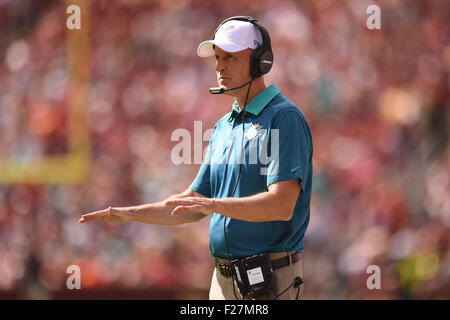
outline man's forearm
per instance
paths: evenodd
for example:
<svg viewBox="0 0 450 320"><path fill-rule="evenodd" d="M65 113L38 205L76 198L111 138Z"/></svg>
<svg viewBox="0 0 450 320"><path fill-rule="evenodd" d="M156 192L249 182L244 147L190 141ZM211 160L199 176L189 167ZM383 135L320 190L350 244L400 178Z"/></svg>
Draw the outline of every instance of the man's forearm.
<svg viewBox="0 0 450 320"><path fill-rule="evenodd" d="M196 214L186 215L171 216L171 212L177 206L173 205L166 205L163 203L167 200L174 198L178 198L187 196L186 194L182 193L174 195L163 201L150 204L120 208L121 210L125 210L130 216L133 221L150 224L163 225L174 225L188 223L197 221L206 216L200 213Z"/></svg>
<svg viewBox="0 0 450 320"><path fill-rule="evenodd" d="M219 213L225 216L241 220L253 222L276 221L285 221L290 220L293 210L283 198L278 195L268 192L264 192L252 196L240 198L226 198L216 199L216 205Z"/></svg>

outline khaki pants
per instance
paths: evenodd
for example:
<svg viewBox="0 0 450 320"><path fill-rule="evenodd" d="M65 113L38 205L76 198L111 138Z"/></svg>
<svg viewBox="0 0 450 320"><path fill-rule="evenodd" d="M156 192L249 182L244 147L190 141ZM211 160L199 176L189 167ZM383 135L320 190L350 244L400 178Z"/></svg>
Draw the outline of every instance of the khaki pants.
<svg viewBox="0 0 450 320"><path fill-rule="evenodd" d="M238 300L242 300L243 298L239 291L236 281L234 281L234 293L233 290L233 285L232 278L223 276L214 268L209 295L209 300L235 300L237 295ZM288 266L283 267L274 271L278 291L277 295L281 293L293 283L294 279L298 276L303 279L302 264L302 259L301 255L299 260ZM292 287L276 299L280 300L295 300L299 289ZM275 297L275 292L269 292L269 293L255 297L254 300L269 300ZM286 255L286 253L270 253L271 261ZM298 299L302 299L304 288L304 283L299 287L300 289Z"/></svg>

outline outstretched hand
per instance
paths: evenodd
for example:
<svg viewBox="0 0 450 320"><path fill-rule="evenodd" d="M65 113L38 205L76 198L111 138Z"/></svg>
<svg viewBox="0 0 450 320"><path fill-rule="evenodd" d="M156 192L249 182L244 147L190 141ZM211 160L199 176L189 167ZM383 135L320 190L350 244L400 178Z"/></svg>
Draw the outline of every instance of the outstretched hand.
<svg viewBox="0 0 450 320"><path fill-rule="evenodd" d="M102 210L82 215L81 219L78 222L83 223L91 221L103 221L121 223L131 221L131 216L126 211L115 208L109 207L109 208Z"/></svg>

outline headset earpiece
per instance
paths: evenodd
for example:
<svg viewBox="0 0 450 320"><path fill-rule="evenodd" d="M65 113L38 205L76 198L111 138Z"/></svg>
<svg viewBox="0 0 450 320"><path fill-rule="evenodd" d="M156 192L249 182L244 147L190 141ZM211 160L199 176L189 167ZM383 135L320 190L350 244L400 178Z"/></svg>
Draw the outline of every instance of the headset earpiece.
<svg viewBox="0 0 450 320"><path fill-rule="evenodd" d="M269 72L273 64L273 54L271 50L264 50L263 46L258 46L253 52L250 59L250 72L253 78L257 78Z"/></svg>

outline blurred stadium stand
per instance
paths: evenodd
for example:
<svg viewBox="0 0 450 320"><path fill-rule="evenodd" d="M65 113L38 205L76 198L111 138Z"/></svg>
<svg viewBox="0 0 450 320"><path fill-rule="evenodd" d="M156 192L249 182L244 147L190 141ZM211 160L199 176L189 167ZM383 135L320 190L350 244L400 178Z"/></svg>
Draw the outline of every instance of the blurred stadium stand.
<svg viewBox="0 0 450 320"><path fill-rule="evenodd" d="M305 299L450 299L450 49L449 28L450 4L449 0L375 1L381 7L382 30L367 30L366 25L368 1L237 1L185 0L158 1L128 0L90 1L88 30L90 42L89 114L92 158L88 175L81 184L9 183L0 184L0 299L47 299L108 298L164 299L207 298L213 266L208 243L209 219L181 227L163 227L132 223L121 225L102 223L78 224L79 215L112 206L129 206L158 201L189 186L199 165L174 165L170 157L175 143L169 138L176 128L185 128L193 132L193 120L202 120L204 131L231 109L232 98L209 95L208 88L215 85L214 62L196 57L197 44L210 37L220 21L232 15L250 15L257 18L270 32L276 64L266 78L266 84L276 83L282 91L302 109L311 127L314 143L314 179L310 226L306 234L304 255ZM1 163L7 159L38 158L67 152L68 57L66 39L69 31L65 26L67 1L0 0L0 176L5 173ZM70 264L81 267L81 290L68 290L66 269ZM366 268L373 264L381 267L381 290L368 290Z"/></svg>

